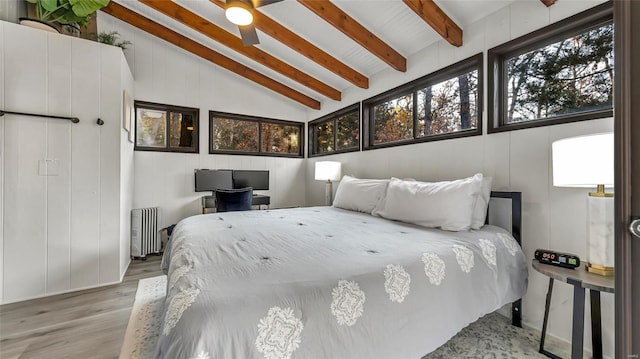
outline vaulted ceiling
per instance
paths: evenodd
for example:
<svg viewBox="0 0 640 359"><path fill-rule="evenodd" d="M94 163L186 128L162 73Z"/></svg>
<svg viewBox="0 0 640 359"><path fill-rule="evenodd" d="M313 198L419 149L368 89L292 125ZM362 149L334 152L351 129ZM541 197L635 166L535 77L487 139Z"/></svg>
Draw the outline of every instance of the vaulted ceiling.
<svg viewBox="0 0 640 359"><path fill-rule="evenodd" d="M388 68L401 72L407 71L407 57L442 39L452 46L464 46L464 27L510 4L515 0L311 0L287 0L261 7L253 13L260 44L252 46L244 46L237 26L229 22L224 15L225 2L220 0L113 0L102 11L256 83L310 108L319 109L322 101L340 101L342 92L352 86L368 89L371 76ZM540 0L540 6L551 6L556 0Z"/></svg>

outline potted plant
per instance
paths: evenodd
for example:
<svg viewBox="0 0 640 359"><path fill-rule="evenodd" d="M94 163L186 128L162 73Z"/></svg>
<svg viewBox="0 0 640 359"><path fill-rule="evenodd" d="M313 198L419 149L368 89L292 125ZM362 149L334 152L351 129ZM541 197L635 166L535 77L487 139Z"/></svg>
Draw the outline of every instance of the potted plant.
<svg viewBox="0 0 640 359"><path fill-rule="evenodd" d="M101 43L119 47L123 50L127 49L127 47L133 43L127 40L119 40L120 34L116 31L111 31L109 32L102 32L98 33L97 37L97 41Z"/></svg>
<svg viewBox="0 0 640 359"><path fill-rule="evenodd" d="M71 26L78 31L72 31L72 35L79 36L79 27L85 25L96 11L108 5L110 0L25 0L34 6L36 19L26 18L20 18L20 23L35 27L42 28L42 24L55 28L51 23L57 23L64 27ZM36 26L32 23L36 20Z"/></svg>

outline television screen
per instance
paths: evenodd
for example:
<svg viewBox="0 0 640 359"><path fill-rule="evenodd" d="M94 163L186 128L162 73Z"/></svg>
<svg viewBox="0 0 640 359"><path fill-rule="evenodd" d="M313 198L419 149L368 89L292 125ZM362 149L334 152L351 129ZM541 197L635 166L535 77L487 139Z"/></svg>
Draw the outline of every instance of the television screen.
<svg viewBox="0 0 640 359"><path fill-rule="evenodd" d="M233 182L234 188L238 188L251 187L255 190L269 190L269 170L233 170Z"/></svg>
<svg viewBox="0 0 640 359"><path fill-rule="evenodd" d="M199 169L195 169L195 192L214 191L217 189L233 189L233 170L221 170Z"/></svg>

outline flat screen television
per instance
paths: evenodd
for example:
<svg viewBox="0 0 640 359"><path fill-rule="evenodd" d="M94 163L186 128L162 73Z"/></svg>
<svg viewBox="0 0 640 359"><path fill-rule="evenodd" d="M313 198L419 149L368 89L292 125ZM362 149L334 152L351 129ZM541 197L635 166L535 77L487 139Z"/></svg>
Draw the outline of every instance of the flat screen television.
<svg viewBox="0 0 640 359"><path fill-rule="evenodd" d="M214 191L218 189L233 189L233 170L222 170L200 169L195 170L195 192Z"/></svg>
<svg viewBox="0 0 640 359"><path fill-rule="evenodd" d="M255 190L269 190L269 170L233 170L233 187L237 189L238 188L252 187Z"/></svg>

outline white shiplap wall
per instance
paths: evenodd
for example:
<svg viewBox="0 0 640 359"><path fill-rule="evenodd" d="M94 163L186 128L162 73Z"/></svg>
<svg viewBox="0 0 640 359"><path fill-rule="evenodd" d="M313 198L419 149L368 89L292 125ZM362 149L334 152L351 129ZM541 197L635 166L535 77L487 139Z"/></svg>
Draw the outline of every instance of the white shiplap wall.
<svg viewBox="0 0 640 359"><path fill-rule="evenodd" d="M80 118L78 125L64 120L11 115L0 117L2 132L2 235L0 239L2 251L2 295L0 302L5 303L118 282L128 262L128 244L125 251L120 250L125 241L121 227L121 211L130 212L121 203L121 174L131 176L132 168L121 169L121 161L132 163L132 143L122 143L122 91L128 85L131 92L132 81L121 49L67 36L48 33L12 23L0 22L2 58L2 108L9 111L75 116ZM47 176L38 168L47 159L51 173ZM97 117L105 120L103 127L96 124Z"/></svg>
<svg viewBox="0 0 640 359"><path fill-rule="evenodd" d="M614 130L611 118L486 135L487 104L485 103L483 136L427 143L309 159L306 164L307 184L307 205L321 205L324 201L324 183L314 180L313 172L315 160L336 160L343 163L343 173L367 178L410 177L422 180L442 180L466 177L478 172L494 178L493 189L522 191L523 195L523 247L527 258L532 258L536 248L547 248L576 254L586 259L586 190L552 187L551 142L561 138ZM439 69L480 52L484 52L486 70L486 50L601 3L603 1L560 1L549 8L542 6L539 1L519 1L479 21L464 29L464 47L455 48L441 41L408 58L408 70L406 74L399 75L391 70L384 71L371 78L372 89L368 91L356 89L344 92L345 104L354 103ZM571 338L572 286L555 282L548 333L567 341ZM524 300L523 320L525 324L541 329L548 278L530 269L529 274L529 288ZM612 294L602 294L602 309L604 353L608 357L613 357L614 343L614 299ZM324 102L321 114L311 113L310 120L339 109L339 105ZM591 334L588 324L585 330L585 349L591 351ZM588 312L585 323L589 323L590 317Z"/></svg>
<svg viewBox="0 0 640 359"><path fill-rule="evenodd" d="M208 114L210 110L305 122L307 116L306 111L302 106L226 70L212 64L103 13L99 13L98 26L101 31L117 30L123 38L134 44L124 52L131 67L135 81L135 99L145 101L200 108L200 154L185 154L136 151L134 155L135 161L135 194L133 202L134 208L156 206L162 207L165 225L175 223L183 218L201 213L200 197L206 193L194 192L194 168L207 168L257 169L270 171L270 191L259 191L271 196L271 207L303 206L305 199L305 184L304 159L299 159L250 156L208 155L208 137L209 121Z"/></svg>

